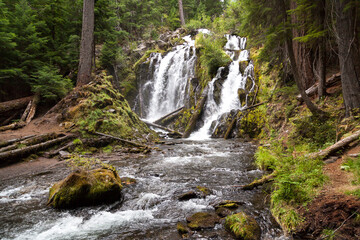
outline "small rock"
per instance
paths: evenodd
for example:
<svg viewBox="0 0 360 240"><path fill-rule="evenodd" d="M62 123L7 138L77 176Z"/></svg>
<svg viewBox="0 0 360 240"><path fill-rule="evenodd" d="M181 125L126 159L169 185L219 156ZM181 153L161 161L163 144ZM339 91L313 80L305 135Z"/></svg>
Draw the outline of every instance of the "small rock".
<svg viewBox="0 0 360 240"><path fill-rule="evenodd" d="M184 201L196 198L198 198L198 196L194 191L191 191L187 192L179 196L178 199L180 201Z"/></svg>
<svg viewBox="0 0 360 240"><path fill-rule="evenodd" d="M199 191L201 196L204 198L212 193L211 190L205 187L199 186L196 187L198 191Z"/></svg>
<svg viewBox="0 0 360 240"><path fill-rule="evenodd" d="M137 180L133 178L127 177L123 177L121 178L121 182L124 186L128 185L132 185L137 183Z"/></svg>
<svg viewBox="0 0 360 240"><path fill-rule="evenodd" d="M192 230L197 230L209 228L214 228L216 224L220 222L220 218L216 215L212 213L203 212L199 212L192 215L192 216L187 218L188 224L187 226Z"/></svg>
<svg viewBox="0 0 360 240"><path fill-rule="evenodd" d="M190 230L187 226L186 223L182 222L178 222L177 225L177 229L179 233L179 234L184 235L182 234L186 234L190 232Z"/></svg>
<svg viewBox="0 0 360 240"><path fill-rule="evenodd" d="M69 159L71 156L71 154L69 152L65 151L59 151L59 156L61 160Z"/></svg>
<svg viewBox="0 0 360 240"><path fill-rule="evenodd" d="M108 112L111 113L115 113L117 111L114 109L109 109Z"/></svg>
<svg viewBox="0 0 360 240"><path fill-rule="evenodd" d="M221 208L234 209L238 208L238 207L244 203L238 201L224 200L226 201L221 201L221 202L214 205L214 208L217 209Z"/></svg>
<svg viewBox="0 0 360 240"><path fill-rule="evenodd" d="M216 210L216 214L222 218L226 217L227 216L232 214L232 211L227 208L221 207L217 209Z"/></svg>

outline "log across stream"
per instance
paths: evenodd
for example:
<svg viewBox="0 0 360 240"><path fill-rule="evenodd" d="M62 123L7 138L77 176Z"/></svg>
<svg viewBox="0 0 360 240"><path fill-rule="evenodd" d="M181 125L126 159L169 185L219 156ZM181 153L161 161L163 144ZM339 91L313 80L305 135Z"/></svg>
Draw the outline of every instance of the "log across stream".
<svg viewBox="0 0 360 240"><path fill-rule="evenodd" d="M241 202L240 209L255 217L262 230L262 239L286 239L279 227L271 216L269 209L268 198L264 195L262 187L251 191L245 191L231 186L246 184L256 178L260 178L264 173L256 169L253 165L253 155L255 148L252 144L234 140L220 140L194 141L181 139L177 140L166 140L165 144L157 146L163 151L152 151L151 155L134 158L122 158L116 153L97 156L102 160L115 166L121 177L131 177L137 180L136 184L124 188L123 202L119 202L109 205L82 208L74 210L58 211L46 206L48 190L52 183L64 178L70 171L63 163L50 170L28 175L19 176L0 182L0 239L140 239L181 239L175 225L180 221L184 221L186 217L200 211L214 212L213 205L223 200L233 200ZM213 229L195 232L190 239L233 239L220 224ZM179 201L178 197L184 193L192 190L198 186L207 187L212 193L205 198L198 198L185 201Z"/></svg>

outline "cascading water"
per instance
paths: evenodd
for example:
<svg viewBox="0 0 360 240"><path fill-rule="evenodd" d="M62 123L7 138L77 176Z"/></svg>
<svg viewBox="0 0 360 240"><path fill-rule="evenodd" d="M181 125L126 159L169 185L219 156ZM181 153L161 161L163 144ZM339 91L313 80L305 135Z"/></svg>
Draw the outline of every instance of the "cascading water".
<svg viewBox="0 0 360 240"><path fill-rule="evenodd" d="M252 85L249 92L253 91L255 85L254 74L254 67L251 60L242 75L240 69L240 62L249 60L249 52L245 50L246 44L246 38L242 38L234 35L225 35L228 41L224 48L233 61L229 67L229 73L222 86L221 93L221 100L219 105L215 102L213 93L215 82L220 79L221 72L224 68L220 68L216 76L209 84L209 88L205 110L203 127L191 135L189 139L198 140L206 139L211 136L211 132L209 132L210 126L216 121L225 113L229 112L234 109L239 110L247 106L241 104L238 93L238 89L245 89L245 88L249 78Z"/></svg>
<svg viewBox="0 0 360 240"><path fill-rule="evenodd" d="M141 89L140 96L150 88L151 91L148 109L144 117L149 121L154 121L168 113L173 111L183 106L184 105L187 88L188 79L194 76L194 69L196 57L195 46L195 41L189 36L184 37L185 43L177 46L163 57L160 53L155 53L150 56L150 61L149 70L155 69L153 76L153 78L148 80Z"/></svg>

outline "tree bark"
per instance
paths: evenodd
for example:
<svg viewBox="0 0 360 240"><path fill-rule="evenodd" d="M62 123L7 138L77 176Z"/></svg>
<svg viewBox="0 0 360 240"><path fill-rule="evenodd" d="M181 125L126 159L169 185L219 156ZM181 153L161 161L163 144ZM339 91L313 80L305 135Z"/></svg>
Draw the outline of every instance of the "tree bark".
<svg viewBox="0 0 360 240"><path fill-rule="evenodd" d="M162 125L166 125L170 123L172 121L178 116L179 116L181 112L184 108L185 107L182 107L166 115L155 121L154 122L155 124Z"/></svg>
<svg viewBox="0 0 360 240"><path fill-rule="evenodd" d="M346 116L350 116L353 110L360 108L360 53L359 40L357 35L358 33L356 27L357 15L356 10L357 12L356 6L349 5L350 0L335 0L336 18L336 24L337 38L339 53L339 58L342 82L342 90L346 112Z"/></svg>
<svg viewBox="0 0 360 240"><path fill-rule="evenodd" d="M179 10L180 19L181 23L181 26L184 26L185 24L184 13L183 9L183 5L182 0L178 0Z"/></svg>
<svg viewBox="0 0 360 240"><path fill-rule="evenodd" d="M0 114L2 114L8 111L21 109L22 108L26 107L29 102L33 99L33 96L29 96L31 97L26 97L9 101L3 102L0 103Z"/></svg>
<svg viewBox="0 0 360 240"><path fill-rule="evenodd" d="M319 116L325 115L325 112L324 112L312 103L310 99L306 94L304 86L303 87L301 76L299 72L298 66L297 66L293 48L293 45L292 34L289 28L285 28L285 43L287 50L288 55L290 62L291 68L294 78L294 79L302 97L302 98L312 114L317 115L321 115ZM282 14L285 22L288 22L287 11L285 0L281 0L283 1L280 1L282 9Z"/></svg>
<svg viewBox="0 0 360 240"><path fill-rule="evenodd" d="M94 42L94 0L83 0L83 8L82 31L80 51L79 67L77 79L77 86L81 86L87 84L91 81L92 59L94 54L93 50Z"/></svg>
<svg viewBox="0 0 360 240"><path fill-rule="evenodd" d="M318 78L319 82L318 87L318 98L320 99L326 95L326 44L326 40L324 36L319 39L319 52L317 64L318 66ZM321 28L322 31L324 31L326 27L326 0L318 0L318 6L317 4L318 12L318 23Z"/></svg>

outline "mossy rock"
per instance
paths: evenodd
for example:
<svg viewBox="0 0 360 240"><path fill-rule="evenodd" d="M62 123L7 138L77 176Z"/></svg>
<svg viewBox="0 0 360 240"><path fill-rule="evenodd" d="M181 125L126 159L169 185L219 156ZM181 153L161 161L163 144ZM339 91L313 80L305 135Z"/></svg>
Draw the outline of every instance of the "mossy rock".
<svg viewBox="0 0 360 240"><path fill-rule="evenodd" d="M63 180L53 185L49 192L49 198L48 205L61 209L69 209L83 206L96 205L115 202L121 199L121 191L122 189L121 180L117 173L108 169L96 169L89 171L79 170L72 173Z"/></svg>
<svg viewBox="0 0 360 240"><path fill-rule="evenodd" d="M208 188L202 186L198 186L196 187L202 197L204 197L204 198L212 193L212 191Z"/></svg>
<svg viewBox="0 0 360 240"><path fill-rule="evenodd" d="M184 235L182 234L186 234L190 232L190 230L187 226L186 223L182 222L178 222L177 225L177 229L179 234Z"/></svg>
<svg viewBox="0 0 360 240"><path fill-rule="evenodd" d="M259 240L261 235L261 231L260 227L254 218L242 212L235 214L226 217L225 222L225 228L234 235L236 239L245 240Z"/></svg>
<svg viewBox="0 0 360 240"><path fill-rule="evenodd" d="M187 218L188 224L187 226L192 230L197 230L210 228L214 228L216 223L219 223L220 219L218 216L212 213L202 212L198 212Z"/></svg>
<svg viewBox="0 0 360 240"><path fill-rule="evenodd" d="M220 208L235 209L239 207L239 206L243 204L242 202L229 200L226 200L222 201L214 205L215 210L216 209Z"/></svg>

